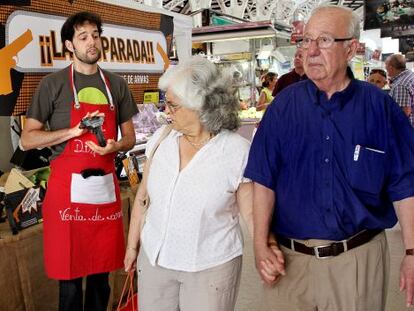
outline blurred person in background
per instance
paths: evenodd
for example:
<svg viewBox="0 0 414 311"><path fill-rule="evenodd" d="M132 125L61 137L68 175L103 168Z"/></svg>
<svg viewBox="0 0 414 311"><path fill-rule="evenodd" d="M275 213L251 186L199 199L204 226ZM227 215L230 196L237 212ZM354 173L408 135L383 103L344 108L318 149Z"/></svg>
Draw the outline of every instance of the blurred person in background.
<svg viewBox="0 0 414 311"><path fill-rule="evenodd" d="M169 311L173 310L190 311L230 311L234 309L239 287L242 260L243 242L239 219L242 212L250 232L252 231L252 182L242 176L248 158L249 142L235 132L239 126L238 111L240 105L231 86L231 78L223 76L213 63L200 57L195 57L170 69L160 78L159 87L166 92L166 112L170 120L172 129L156 150L149 171L147 186L150 202L142 233L139 228L143 221L138 194L133 208L124 263L126 272L134 269L137 260L139 303L139 311ZM147 157L163 131L163 126L154 135L148 143L146 151Z"/></svg>
<svg viewBox="0 0 414 311"><path fill-rule="evenodd" d="M262 78L262 88L258 102L256 106L256 110L258 111L265 110L270 103L272 102L273 98L272 93L275 86L278 80L277 79L277 74L272 72L267 72Z"/></svg>
<svg viewBox="0 0 414 311"><path fill-rule="evenodd" d="M283 75L279 78L273 91L272 94L274 97L281 91L288 86L299 81L307 79L307 77L304 70L303 63L303 57L302 52L300 48L297 48L297 49L294 56L294 67L290 72Z"/></svg>
<svg viewBox="0 0 414 311"><path fill-rule="evenodd" d="M412 127L414 127L414 72L406 68L406 61L404 55L398 54L393 54L386 59L385 64L388 75L390 79L390 96L394 99L404 112L409 119Z"/></svg>
<svg viewBox="0 0 414 311"><path fill-rule="evenodd" d="M376 85L378 88L383 89L387 83L387 76L386 72L382 69L372 69L368 77L367 81L372 84Z"/></svg>

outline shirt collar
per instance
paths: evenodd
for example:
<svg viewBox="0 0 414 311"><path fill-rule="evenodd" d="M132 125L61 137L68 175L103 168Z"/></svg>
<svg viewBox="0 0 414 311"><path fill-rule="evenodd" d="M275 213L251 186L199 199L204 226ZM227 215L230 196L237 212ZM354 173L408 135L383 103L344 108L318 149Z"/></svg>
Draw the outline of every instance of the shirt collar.
<svg viewBox="0 0 414 311"><path fill-rule="evenodd" d="M344 90L337 92L334 93L331 98L330 101L336 101L340 103L341 110L348 101L349 103L349 99L353 96L354 92L357 82L355 79L351 79L350 83L348 85ZM322 96L322 94L326 96L325 92L319 90L316 85L313 81L309 79L307 84L308 92L310 96L312 101L315 105L319 105L320 103L320 96Z"/></svg>
<svg viewBox="0 0 414 311"><path fill-rule="evenodd" d="M392 78L390 78L390 82L393 83L403 76L408 72L408 69L406 69L404 70L397 75Z"/></svg>
<svg viewBox="0 0 414 311"><path fill-rule="evenodd" d="M294 67L291 72L291 74L301 80L307 79L307 77L305 73L303 73L303 75L298 74L295 70Z"/></svg>

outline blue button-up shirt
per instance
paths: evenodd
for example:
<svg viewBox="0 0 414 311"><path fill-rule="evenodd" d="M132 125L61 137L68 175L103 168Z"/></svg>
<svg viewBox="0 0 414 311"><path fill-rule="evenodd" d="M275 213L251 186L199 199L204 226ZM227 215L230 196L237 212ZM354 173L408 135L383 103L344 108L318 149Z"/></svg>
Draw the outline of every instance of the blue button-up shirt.
<svg viewBox="0 0 414 311"><path fill-rule="evenodd" d="M280 93L268 108L260 124L252 144L245 176L275 191L275 207L271 231L289 238L306 239L310 238L340 240L349 237L364 229L388 228L393 226L397 220L392 202L414 196L414 131L402 111L388 95L374 86L362 81L352 80L346 89L336 93L328 100L325 93L318 90L313 81L307 80L290 86Z"/></svg>

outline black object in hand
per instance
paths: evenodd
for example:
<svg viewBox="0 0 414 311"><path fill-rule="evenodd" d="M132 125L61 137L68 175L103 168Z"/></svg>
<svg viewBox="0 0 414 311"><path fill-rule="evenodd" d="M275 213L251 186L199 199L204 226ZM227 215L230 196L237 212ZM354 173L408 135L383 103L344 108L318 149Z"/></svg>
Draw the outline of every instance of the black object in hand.
<svg viewBox="0 0 414 311"><path fill-rule="evenodd" d="M104 121L104 117L95 116L94 117L82 119L80 126L81 129L85 128L95 134L98 140L98 142L101 147L105 147L106 145L106 140L103 134L102 130L102 126Z"/></svg>
<svg viewBox="0 0 414 311"><path fill-rule="evenodd" d="M102 169L86 169L80 172L80 173L84 179L85 179L91 176L103 176L105 175L105 171Z"/></svg>

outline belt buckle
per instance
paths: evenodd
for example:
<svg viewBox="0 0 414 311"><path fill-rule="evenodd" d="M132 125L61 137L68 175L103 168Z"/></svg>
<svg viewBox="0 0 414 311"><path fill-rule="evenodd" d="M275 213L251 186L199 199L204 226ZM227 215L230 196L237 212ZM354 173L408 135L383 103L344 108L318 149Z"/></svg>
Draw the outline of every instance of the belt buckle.
<svg viewBox="0 0 414 311"><path fill-rule="evenodd" d="M327 259L332 257L334 256L321 256L319 253L319 249L322 248L331 246L331 244L327 244L325 245L317 246L313 247L315 255L317 259Z"/></svg>
<svg viewBox="0 0 414 311"><path fill-rule="evenodd" d="M326 259L331 258L336 256L330 255L332 256L321 256L319 252L320 247L321 248L328 247L332 246L334 243L330 243L332 244L329 244L318 246L313 247L316 259ZM348 239L347 241L346 239L341 241L335 242L338 243L342 243L343 245L344 251L342 252L346 252L348 249L347 243Z"/></svg>

